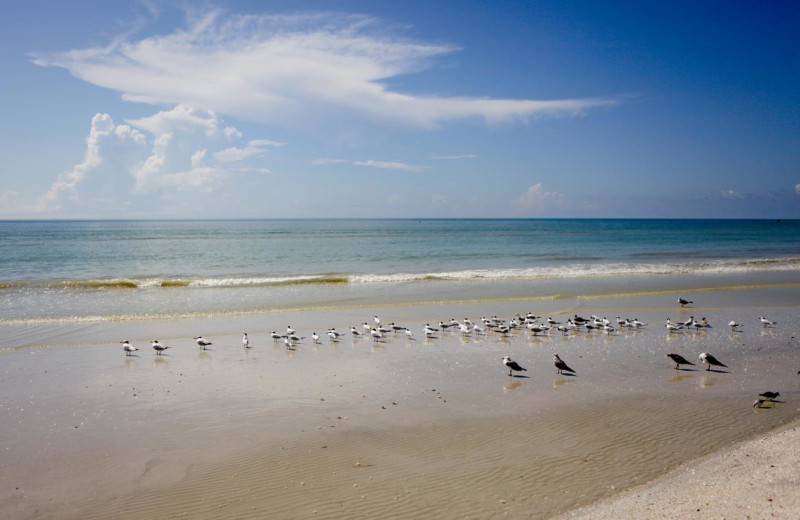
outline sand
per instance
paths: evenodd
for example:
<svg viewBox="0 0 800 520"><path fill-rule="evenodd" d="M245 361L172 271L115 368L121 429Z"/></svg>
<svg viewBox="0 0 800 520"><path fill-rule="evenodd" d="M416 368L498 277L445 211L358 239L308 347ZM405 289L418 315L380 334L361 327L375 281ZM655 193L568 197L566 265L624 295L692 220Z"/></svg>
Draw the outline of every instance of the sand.
<svg viewBox="0 0 800 520"><path fill-rule="evenodd" d="M694 293L704 306L677 310L672 295L575 300L493 302L288 313L216 319L21 328L7 331L19 344L1 351L0 415L0 518L121 518L545 518L587 506L662 477L712 453L727 457L733 445L783 430L800 419L798 376L800 357L793 321L797 315L798 287ZM465 338L450 331L426 340L420 333L423 322L493 313L505 317L530 310L561 319L574 313L637 317L651 324L639 331L534 337L524 332ZM382 342L352 338L315 345L307 337L292 352L269 339L269 332L291 323L304 337L333 325L343 330L377 315L412 327L417 337L391 336ZM708 373L700 365L676 371L664 354L676 351L695 361L700 351L712 352L730 367ZM662 327L665 316L683 320L696 313L707 317L713 328L671 335ZM750 501L755 518L771 510L797 517L797 504L775 495L774 505ZM782 398L768 408L753 409L754 396L766 390L780 390ZM578 372L577 376L558 376L551 362L556 352ZM510 378L500 361L507 354L529 370ZM173 348L156 357L146 342L155 336ZM128 359L117 342L127 338L142 349ZM763 482L770 474L740 466L748 480ZM190 339L200 333L215 344L203 351ZM778 326L764 329L756 320L763 313L779 321ZM730 318L746 324L741 333L727 330ZM252 349L241 348L241 331L249 332Z"/></svg>

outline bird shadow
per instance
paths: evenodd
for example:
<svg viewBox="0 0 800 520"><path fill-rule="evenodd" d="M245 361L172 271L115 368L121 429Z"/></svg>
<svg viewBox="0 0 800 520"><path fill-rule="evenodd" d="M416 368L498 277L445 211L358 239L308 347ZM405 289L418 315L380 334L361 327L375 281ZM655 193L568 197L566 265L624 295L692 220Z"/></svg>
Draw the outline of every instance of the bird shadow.
<svg viewBox="0 0 800 520"><path fill-rule="evenodd" d="M530 378L530 376L524 375L512 375L509 377L516 378L520 378L525 379Z"/></svg>
<svg viewBox="0 0 800 520"><path fill-rule="evenodd" d="M709 369L705 371L708 372L719 373L724 374L729 374L732 372L716 369Z"/></svg>
<svg viewBox="0 0 800 520"><path fill-rule="evenodd" d="M674 369L674 370L682 372L694 372L698 371L697 369L681 368L678 368Z"/></svg>
<svg viewBox="0 0 800 520"><path fill-rule="evenodd" d="M577 377L578 375L574 373L562 373L556 375L567 377Z"/></svg>

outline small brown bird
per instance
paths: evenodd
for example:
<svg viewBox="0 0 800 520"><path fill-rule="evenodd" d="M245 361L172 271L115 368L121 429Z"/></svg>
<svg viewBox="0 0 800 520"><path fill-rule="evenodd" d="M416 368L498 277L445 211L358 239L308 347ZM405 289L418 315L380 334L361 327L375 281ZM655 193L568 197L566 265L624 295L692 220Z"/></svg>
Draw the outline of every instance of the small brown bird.
<svg viewBox="0 0 800 520"><path fill-rule="evenodd" d="M676 363L675 369L678 370L681 364L694 366L694 363L690 362L683 357L679 354L669 353L665 355Z"/></svg>
<svg viewBox="0 0 800 520"><path fill-rule="evenodd" d="M560 358L557 353L554 356L554 363L557 370L557 374L561 374L565 371L573 373L577 373L572 369L562 360Z"/></svg>

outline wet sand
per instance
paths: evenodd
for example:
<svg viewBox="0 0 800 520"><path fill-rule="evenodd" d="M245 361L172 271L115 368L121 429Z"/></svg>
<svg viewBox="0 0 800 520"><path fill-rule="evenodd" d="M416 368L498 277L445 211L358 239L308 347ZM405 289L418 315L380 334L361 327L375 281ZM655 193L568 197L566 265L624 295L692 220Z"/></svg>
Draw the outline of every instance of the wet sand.
<svg viewBox="0 0 800 520"><path fill-rule="evenodd" d="M680 310L670 294L583 300L524 301L367 308L161 322L130 322L18 328L6 331L19 347L2 350L0 478L0 516L12 518L375 518L550 517L646 483L692 461L781 428L800 418L798 374L800 367L796 320L800 289L793 287L695 293L696 306ZM494 334L466 339L451 331L426 340L420 332L423 322L495 314L505 318L528 311L562 320L573 314L637 317L650 324L638 331L533 337L521 330L507 339ZM415 339L390 335L380 344L366 338L312 344L310 334L334 325L341 331L375 316L413 327ZM707 373L700 365L677 371L664 354L675 351L695 362L700 351L712 352L731 368ZM666 316L682 321L691 315L707 317L713 328L668 335L663 325ZM289 323L306 337L292 352L268 338L272 329L282 332ZM758 392L780 390L781 401L762 410L751 406ZM556 352L577 371L577 376L557 376L551 358ZM529 370L510 378L500 360L507 354ZM128 338L142 350L126 359L117 341ZM156 337L173 348L156 357L147 340ZM215 344L201 351L191 338L201 333ZM757 319L762 313L779 322L775 328L762 328ZM745 324L741 332L730 332L726 324L732 319ZM240 347L243 331L250 333L251 350Z"/></svg>

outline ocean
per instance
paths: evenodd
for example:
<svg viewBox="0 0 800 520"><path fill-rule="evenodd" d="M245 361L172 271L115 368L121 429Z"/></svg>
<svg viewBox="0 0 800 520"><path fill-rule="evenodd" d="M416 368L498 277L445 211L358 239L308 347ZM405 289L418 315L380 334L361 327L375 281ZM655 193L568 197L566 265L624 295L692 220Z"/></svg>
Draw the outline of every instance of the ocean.
<svg viewBox="0 0 800 520"><path fill-rule="evenodd" d="M292 310L487 300L507 298L561 298L625 292L665 291L677 287L711 288L747 284L776 284L800 282L800 220L617 220L611 219L461 220L400 220L63 221L0 221L0 324L93 322L251 314Z"/></svg>

